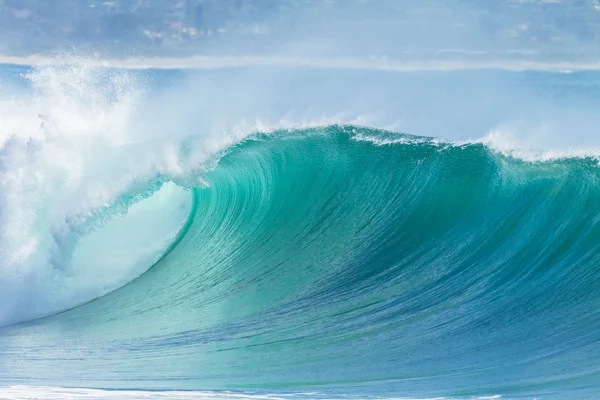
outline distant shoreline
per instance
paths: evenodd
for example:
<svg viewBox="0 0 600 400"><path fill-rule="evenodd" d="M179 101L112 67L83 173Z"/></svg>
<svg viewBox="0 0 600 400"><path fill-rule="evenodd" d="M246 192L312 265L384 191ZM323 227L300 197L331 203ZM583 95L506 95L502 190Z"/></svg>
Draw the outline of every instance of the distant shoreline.
<svg viewBox="0 0 600 400"><path fill-rule="evenodd" d="M38 66L64 64L82 64L101 67L132 69L213 69L255 67L285 67L327 69L370 70L407 72L428 71L488 70L493 69L511 71L544 71L563 72L586 71L600 71L600 61L579 63L550 61L546 62L536 61L491 60L487 61L477 60L436 60L414 61L367 59L295 57L281 56L193 56L185 58L159 57L145 57L122 59L109 59L77 57L48 57L37 55L21 57L0 55L0 65Z"/></svg>

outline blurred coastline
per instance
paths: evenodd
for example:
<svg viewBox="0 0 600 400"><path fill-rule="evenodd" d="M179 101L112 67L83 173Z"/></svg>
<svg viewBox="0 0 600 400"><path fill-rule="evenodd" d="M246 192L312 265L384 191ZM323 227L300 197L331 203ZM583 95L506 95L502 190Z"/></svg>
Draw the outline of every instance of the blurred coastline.
<svg viewBox="0 0 600 400"><path fill-rule="evenodd" d="M411 69L418 64L442 69L455 68L457 64L523 69L553 66L557 69L594 68L600 59L600 0L500 0L492 2L469 0L319 0L53 0L0 0L0 63L28 64L63 58L65 54L79 54L121 65L154 66L210 67L211 59L219 58L218 64L240 63L239 58L245 58L244 64L283 63L306 64L302 58L313 64L335 64L342 60L353 60L349 65L381 69Z"/></svg>

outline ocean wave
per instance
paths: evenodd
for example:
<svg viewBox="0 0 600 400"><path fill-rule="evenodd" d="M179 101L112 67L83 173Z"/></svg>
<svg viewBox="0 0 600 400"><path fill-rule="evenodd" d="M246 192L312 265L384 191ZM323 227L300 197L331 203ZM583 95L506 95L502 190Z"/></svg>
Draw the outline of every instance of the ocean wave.
<svg viewBox="0 0 600 400"><path fill-rule="evenodd" d="M314 119L282 118L246 120L235 115L232 124L186 123L171 106L169 118L150 118L163 109L144 100L144 79L134 73L75 66L38 68L26 75L27 90L0 103L0 325L0 383L52 386L9 388L7 393L55 393L57 386L157 390L158 396L185 395L177 390L260 388L265 394L319 388L326 396L353 394L363 399L375 387L379 396L478 398L491 395L560 397L564 393L584 393L597 387L599 274L600 250L600 171L595 148L535 149L498 130L479 140L458 141L416 136L370 126L367 119L339 115ZM177 93L160 100L192 108ZM108 392L73 393L66 389L65 395L108 396ZM193 392L215 397L218 392Z"/></svg>
<svg viewBox="0 0 600 400"><path fill-rule="evenodd" d="M592 345L596 321L592 310L600 295L596 280L600 238L600 171L595 160L583 157L531 162L501 155L481 143L456 144L349 125L333 125L299 130L278 130L253 134L218 153L218 162L202 172L203 183L191 188L196 200L185 232L165 256L138 279L101 298L44 321L6 328L3 336L26 341L8 346L15 355L23 345L34 346L39 361L24 361L2 352L2 364L16 382L32 375L55 384L104 386L116 379L122 387L145 385L162 388L213 387L284 387L343 386L346 382L399 387L411 396L426 386L433 395L475 396L513 393L512 382L520 382L519 392L569 386L578 387L596 376ZM562 364L575 358L580 362L569 374L562 373ZM112 373L102 367L109 359L121 365ZM55 332L62 326L70 327L58 344ZM83 330L88 331L81 340L72 340ZM68 378L59 373L69 364Z"/></svg>

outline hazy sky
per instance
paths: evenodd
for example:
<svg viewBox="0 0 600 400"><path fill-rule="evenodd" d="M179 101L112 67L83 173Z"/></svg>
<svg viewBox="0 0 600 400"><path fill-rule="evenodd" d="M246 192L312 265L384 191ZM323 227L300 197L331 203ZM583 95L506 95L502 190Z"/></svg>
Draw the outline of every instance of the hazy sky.
<svg viewBox="0 0 600 400"><path fill-rule="evenodd" d="M275 55L321 57L348 57L383 61L390 60L456 59L483 60L498 59L584 61L594 60L600 56L600 7L597 0L502 0L486 1L464 0L142 0L116 0L109 2L97 0L0 0L0 54L21 56L39 53L46 54L64 50L97 51L121 57L138 55L169 56L177 57L204 54L237 56L244 55Z"/></svg>

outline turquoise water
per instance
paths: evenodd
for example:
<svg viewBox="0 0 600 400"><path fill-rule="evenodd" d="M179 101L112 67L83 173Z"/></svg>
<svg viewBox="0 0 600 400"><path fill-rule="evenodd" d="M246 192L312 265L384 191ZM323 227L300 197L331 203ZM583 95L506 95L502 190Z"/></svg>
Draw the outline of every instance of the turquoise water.
<svg viewBox="0 0 600 400"><path fill-rule="evenodd" d="M105 129L92 143L107 150L97 161L83 157L73 180L103 163L137 171L136 178L118 186L114 175L96 177L94 187L110 188L119 196L103 197L100 208L84 184L66 184L55 175L39 175L68 194L54 194L46 187L42 200L56 205L44 208L45 224L38 231L52 230L51 263L42 277L21 279L8 274L17 267L25 270L30 264L14 262L3 269L4 298L13 302L0 333L0 383L22 394L34 387L61 387L154 390L153 394L179 390L207 390L200 397L255 394L302 398L447 396L465 398L500 395L510 398L594 397L600 380L600 269L600 169L594 152L546 153L521 157L484 141L459 142L404 134L352 124L335 123L302 128L254 129L239 139L227 141L198 155L199 139L174 140L177 163L170 158L151 159L169 146L123 142L107 146ZM88 144L79 146L72 135L44 135L23 165L44 165L46 147L52 155L67 136L71 154L93 154ZM58 207L76 194L97 210L73 213L83 200ZM4 145L4 171L16 171L6 159L26 154ZM4 240L11 225L8 213L3 213ZM25 295L9 297L14 288L29 288ZM64 132L59 116L53 119L56 132ZM61 284L51 295L39 294L54 284ZM115 162L125 153L136 162ZM5 173L3 187L15 190ZM60 299L44 310L47 299ZM152 168L141 169L150 159Z"/></svg>

